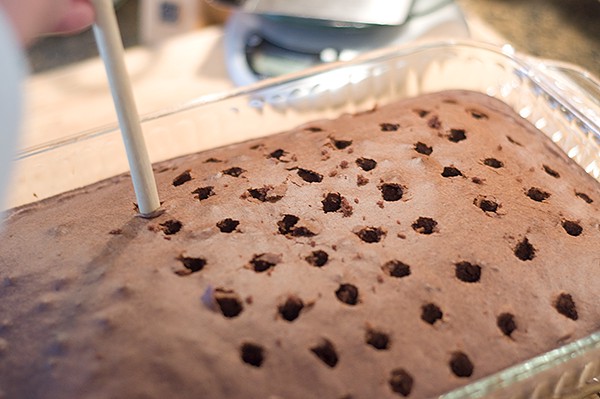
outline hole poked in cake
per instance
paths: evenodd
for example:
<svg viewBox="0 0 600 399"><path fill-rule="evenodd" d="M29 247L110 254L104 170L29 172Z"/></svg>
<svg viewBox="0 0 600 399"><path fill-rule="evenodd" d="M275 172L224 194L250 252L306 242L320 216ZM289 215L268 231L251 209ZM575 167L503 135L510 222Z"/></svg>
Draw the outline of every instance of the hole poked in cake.
<svg viewBox="0 0 600 399"><path fill-rule="evenodd" d="M560 178L560 174L556 171L550 167L544 164L543 166L543 170L549 175L555 178Z"/></svg>
<svg viewBox="0 0 600 399"><path fill-rule="evenodd" d="M488 115L483 112L476 109L471 109L473 108L465 110L471 115L471 116L473 119L482 120L488 119Z"/></svg>
<svg viewBox="0 0 600 399"><path fill-rule="evenodd" d="M398 260L391 260L387 262L382 266L383 272L391 277L400 278L406 277L410 275L411 271L410 266Z"/></svg>
<svg viewBox="0 0 600 399"><path fill-rule="evenodd" d="M255 199L261 202L267 202L274 203L282 199L284 195L287 190L286 186L282 184L276 187L269 185L264 185L263 187L255 188L251 188L247 190L247 192L251 198ZM244 198L245 194L241 196Z"/></svg>
<svg viewBox="0 0 600 399"><path fill-rule="evenodd" d="M312 252L311 253L311 254L305 257L306 261L313 266L317 267L321 267L325 265L328 261L329 257L328 253L322 250L316 250Z"/></svg>
<svg viewBox="0 0 600 399"><path fill-rule="evenodd" d="M424 143L420 142L418 142L414 144L414 150L419 153L424 155L428 156L433 152L433 148Z"/></svg>
<svg viewBox="0 0 600 399"><path fill-rule="evenodd" d="M186 257L182 255L176 258L184 267L184 269L175 270L175 274L182 276L186 276L201 271L205 266L207 262L205 258L199 257Z"/></svg>
<svg viewBox="0 0 600 399"><path fill-rule="evenodd" d="M590 196L582 192L575 192L575 195L579 198L583 200L587 203L589 204L593 203L593 201Z"/></svg>
<svg viewBox="0 0 600 399"><path fill-rule="evenodd" d="M420 234L429 235L437 231L437 223L434 219L427 217L419 217L411 226L416 232Z"/></svg>
<svg viewBox="0 0 600 399"><path fill-rule="evenodd" d="M298 176L303 180L309 183L317 183L322 182L324 176L318 173L307 169L299 168L298 167L297 172Z"/></svg>
<svg viewBox="0 0 600 399"><path fill-rule="evenodd" d="M429 127L433 129L440 129L441 127L441 122L438 116L436 115L432 115L427 121L428 128Z"/></svg>
<svg viewBox="0 0 600 399"><path fill-rule="evenodd" d="M214 292L214 299L217 304L220 311L224 317L229 318L233 318L238 316L243 310L243 304L239 296L232 290L221 288L217 288Z"/></svg>
<svg viewBox="0 0 600 399"><path fill-rule="evenodd" d="M283 303L278 306L278 312L283 319L291 322L297 319L305 306L303 302L298 296L290 295Z"/></svg>
<svg viewBox="0 0 600 399"><path fill-rule="evenodd" d="M554 306L557 311L564 316L572 320L578 320L578 314L577 309L575 303L571 294L565 293L560 293L556 298L554 302Z"/></svg>
<svg viewBox="0 0 600 399"><path fill-rule="evenodd" d="M356 163L361 169L365 171L369 171L373 170L377 166L377 162L375 160L368 158L361 157L361 158L356 159Z"/></svg>
<svg viewBox="0 0 600 399"><path fill-rule="evenodd" d="M517 141L513 138L511 136L507 135L506 137L509 142L515 145L522 147L522 144L521 143Z"/></svg>
<svg viewBox="0 0 600 399"><path fill-rule="evenodd" d="M282 261L282 254L268 253L255 254L250 261L250 266L254 271L259 273L264 272L273 268Z"/></svg>
<svg viewBox="0 0 600 399"><path fill-rule="evenodd" d="M323 338L318 344L310 348L310 351L326 365L331 368L333 368L338 364L339 358L335 347L332 342L325 338Z"/></svg>
<svg viewBox="0 0 600 399"><path fill-rule="evenodd" d="M341 209L342 205L342 196L338 193L327 193L322 201L323 209L324 213L335 212Z"/></svg>
<svg viewBox="0 0 600 399"><path fill-rule="evenodd" d="M316 126L312 126L304 128L305 131L316 133L317 132L321 132L324 130L320 127Z"/></svg>
<svg viewBox="0 0 600 399"><path fill-rule="evenodd" d="M385 350L389 349L390 345L390 338L388 334L380 330L378 330L368 327L366 331L365 338L365 342L369 345L378 350Z"/></svg>
<svg viewBox="0 0 600 399"><path fill-rule="evenodd" d="M430 112L430 111L422 109L412 109L412 112L416 114L421 118L423 118L427 116Z"/></svg>
<svg viewBox="0 0 600 399"><path fill-rule="evenodd" d="M170 171L174 171L178 169L178 167L177 166L159 165L153 165L152 168L153 172L157 174L162 174ZM127 177L130 174L126 174ZM118 180L121 177L117 177Z"/></svg>
<svg viewBox="0 0 600 399"><path fill-rule="evenodd" d="M542 202L549 198L550 194L547 192L539 188L533 187L532 187L527 190L526 195L531 199L537 202Z"/></svg>
<svg viewBox="0 0 600 399"><path fill-rule="evenodd" d="M299 217L291 214L285 214L281 220L277 222L278 229L279 233L287 236L296 237L312 237L317 235L306 226L296 226L299 222Z"/></svg>
<svg viewBox="0 0 600 399"><path fill-rule="evenodd" d="M296 225L299 221L299 217L294 215L289 214L285 214L281 220L277 222L278 229L281 234L287 234L291 233Z"/></svg>
<svg viewBox="0 0 600 399"><path fill-rule="evenodd" d="M504 167L504 163L501 161L495 158L485 158L483 161L484 165L488 166L492 168L498 169Z"/></svg>
<svg viewBox="0 0 600 399"><path fill-rule="evenodd" d="M464 261L462 261L455 264L455 274L456 278L463 282L470 283L475 283L480 281L481 275L481 268L479 265Z"/></svg>
<svg viewBox="0 0 600 399"><path fill-rule="evenodd" d="M536 251L534 247L529 241L527 237L526 237L517 244L514 250L514 254L518 258L523 261L528 261L534 259Z"/></svg>
<svg viewBox="0 0 600 399"><path fill-rule="evenodd" d="M442 176L447 178L452 177L456 177L461 176L463 175L461 171L457 168L453 166L447 166L446 168L445 166L441 174Z"/></svg>
<svg viewBox="0 0 600 399"><path fill-rule="evenodd" d="M241 345L240 350L240 355L243 362L252 366L257 367L261 367L264 361L265 357L265 351L263 347L259 345L252 343L246 342Z"/></svg>
<svg viewBox="0 0 600 399"><path fill-rule="evenodd" d="M359 293L358 289L354 284L344 283L339 286L335 293L335 294L339 301L352 306L357 305L359 301Z"/></svg>
<svg viewBox="0 0 600 399"><path fill-rule="evenodd" d="M512 333L517 329L517 326L514 315L510 313L501 313L497 318L497 325L501 332L507 337L511 337Z"/></svg>
<svg viewBox="0 0 600 399"><path fill-rule="evenodd" d="M232 167L222 171L223 174L228 175L234 177L238 177L242 175L242 174L247 171L239 167Z"/></svg>
<svg viewBox="0 0 600 399"><path fill-rule="evenodd" d="M473 374L474 366L469 357L464 353L460 351L452 352L451 358L449 364L451 370L454 375L458 377L465 378L469 377Z"/></svg>
<svg viewBox="0 0 600 399"><path fill-rule="evenodd" d="M173 235L179 232L181 229L183 225L180 221L172 219L173 220L168 220L163 223L158 224L161 228L161 229L165 235Z"/></svg>
<svg viewBox="0 0 600 399"><path fill-rule="evenodd" d="M430 325L434 325L438 320L442 320L443 316L443 313L439 306L433 303L429 303L422 306L421 311L421 319Z"/></svg>
<svg viewBox="0 0 600 399"><path fill-rule="evenodd" d="M413 378L404 368L398 368L391 371L390 377L388 381L390 387L393 392L397 394L405 397L409 396L412 390L414 382Z"/></svg>
<svg viewBox="0 0 600 399"><path fill-rule="evenodd" d="M467 139L466 131L463 129L450 129L449 133L447 135L448 140L452 142L457 143L459 142Z"/></svg>
<svg viewBox="0 0 600 399"><path fill-rule="evenodd" d="M216 224L217 228L223 233L230 233L236 230L240 223L238 220L236 220L229 218L227 218L220 221Z"/></svg>
<svg viewBox="0 0 600 399"><path fill-rule="evenodd" d="M182 185L191 180L192 180L191 171L192 170L186 170L180 174L173 179L172 184L172 185L176 187Z"/></svg>
<svg viewBox="0 0 600 399"><path fill-rule="evenodd" d="M380 130L384 132L389 132L396 131L399 129L400 125L397 123L380 123L379 126L380 126Z"/></svg>
<svg viewBox="0 0 600 399"><path fill-rule="evenodd" d="M480 208L482 211L487 212L496 213L498 209L500 206L496 201L494 198L488 197L479 197L474 199L473 204Z"/></svg>
<svg viewBox="0 0 600 399"><path fill-rule="evenodd" d="M385 201L392 202L399 201L402 197L404 192L403 188L400 184L394 183L383 183L378 187L381 192L382 197Z"/></svg>
<svg viewBox="0 0 600 399"><path fill-rule="evenodd" d="M336 149L341 150L345 149L351 146L352 144L352 140L343 140L332 138L330 138L332 144Z"/></svg>
<svg viewBox="0 0 600 399"><path fill-rule="evenodd" d="M568 234L572 236L578 236L582 234L583 230L582 226L577 222L568 220L564 220L563 222L562 220L562 226L563 228L567 233Z"/></svg>
<svg viewBox="0 0 600 399"><path fill-rule="evenodd" d="M268 154L268 158L273 158L278 160L282 160L280 159L288 154L289 153L282 149L277 149Z"/></svg>
<svg viewBox="0 0 600 399"><path fill-rule="evenodd" d="M262 187L260 188L251 188L247 190L251 197L256 199L262 202L266 202L267 200L268 187Z"/></svg>
<svg viewBox="0 0 600 399"><path fill-rule="evenodd" d="M375 243L380 242L382 238L386 236L386 231L379 227L373 227L365 227L354 231L355 234L363 241L367 243Z"/></svg>
<svg viewBox="0 0 600 399"><path fill-rule="evenodd" d="M206 187L202 187L195 189L197 190L192 191L192 194L196 194L199 201L205 200L212 196L216 195L214 191L214 187L212 186L204 186Z"/></svg>

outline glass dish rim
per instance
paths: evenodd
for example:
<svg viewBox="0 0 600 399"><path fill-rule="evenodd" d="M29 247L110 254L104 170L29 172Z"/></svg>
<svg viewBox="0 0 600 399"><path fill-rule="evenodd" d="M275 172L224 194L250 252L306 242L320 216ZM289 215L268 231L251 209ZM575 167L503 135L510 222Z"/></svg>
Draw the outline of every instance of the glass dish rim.
<svg viewBox="0 0 600 399"><path fill-rule="evenodd" d="M587 336L544 353L495 373L482 378L462 387L455 389L440 396L440 399L451 399L484 398L485 396L509 387L513 384L536 376L557 366L568 362L600 348L600 330Z"/></svg>
<svg viewBox="0 0 600 399"><path fill-rule="evenodd" d="M539 66L548 66L566 69L581 76L600 89L600 80L586 70L574 64L523 55L507 44L501 46L493 44L467 39L452 39L422 42L418 44L408 44L371 51L349 61L328 63L283 76L267 79L247 86L239 87L197 97L177 105L141 115L140 120L142 124L172 115L229 99L244 96L262 96L264 92L272 90L278 86L299 81L342 68L349 68L371 63L382 62L389 59L411 55L420 52L433 50L437 48L456 48L463 47L486 51L505 58L527 76L540 85L542 89L554 98L576 118L592 128L596 141L600 144L600 126L582 113L566 99L548 82L543 79L539 79ZM119 130L117 121L106 125L98 126L63 137L28 147L17 152L15 160L26 158L77 142L109 134Z"/></svg>

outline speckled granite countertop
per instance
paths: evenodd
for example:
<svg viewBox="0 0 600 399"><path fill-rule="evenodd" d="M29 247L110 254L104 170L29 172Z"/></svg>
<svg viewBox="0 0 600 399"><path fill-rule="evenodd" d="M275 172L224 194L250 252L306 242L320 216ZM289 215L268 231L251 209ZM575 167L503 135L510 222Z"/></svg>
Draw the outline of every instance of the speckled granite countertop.
<svg viewBox="0 0 600 399"><path fill-rule="evenodd" d="M600 78L600 1L595 0L456 0L467 14L475 14L509 41L518 51L543 58L559 60L573 63L582 67Z"/></svg>
<svg viewBox="0 0 600 399"><path fill-rule="evenodd" d="M509 41L519 51L539 57L571 62L584 68L600 78L600 10L600 0L456 0L467 15L477 16ZM30 58L34 72L43 71L97 55L93 36L91 32L86 32L75 37L65 38L46 38L35 45L30 51ZM127 0L117 12L126 47L139 44L137 29L139 0Z"/></svg>

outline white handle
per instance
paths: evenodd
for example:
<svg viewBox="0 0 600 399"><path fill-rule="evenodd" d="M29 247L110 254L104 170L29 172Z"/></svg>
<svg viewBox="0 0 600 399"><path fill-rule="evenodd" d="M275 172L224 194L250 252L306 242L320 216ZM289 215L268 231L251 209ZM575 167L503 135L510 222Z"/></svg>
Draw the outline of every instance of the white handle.
<svg viewBox="0 0 600 399"><path fill-rule="evenodd" d="M124 59L124 51L112 0L93 0L96 10L96 23L93 28L94 33L99 51L104 62L121 131L127 154L134 187L139 210L142 216L151 216L159 209L160 205L156 184L142 131L140 121Z"/></svg>

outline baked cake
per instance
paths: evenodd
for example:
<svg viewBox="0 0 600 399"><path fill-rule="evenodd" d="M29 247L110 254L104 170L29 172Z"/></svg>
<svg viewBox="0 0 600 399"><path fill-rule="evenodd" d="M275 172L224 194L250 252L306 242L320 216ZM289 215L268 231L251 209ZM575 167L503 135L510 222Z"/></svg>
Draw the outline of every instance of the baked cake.
<svg viewBox="0 0 600 399"><path fill-rule="evenodd" d="M330 121L317 121L280 134L183 157L154 165L164 212L153 220L137 217L130 178L125 174L8 212L0 250L0 389L6 398L422 398L436 396L587 335L600 327L600 252L600 185L542 134L498 100L474 92L450 91L427 95Z"/></svg>

